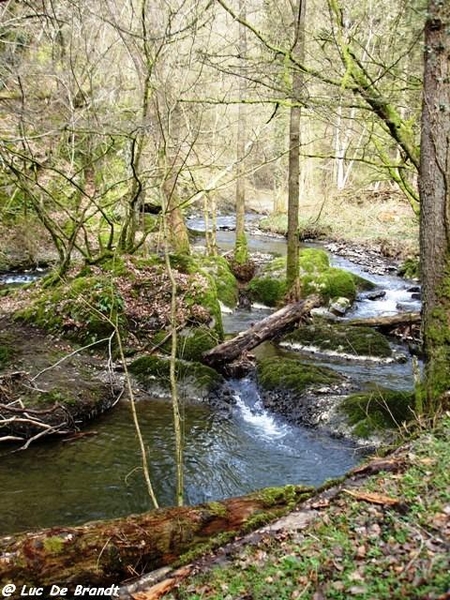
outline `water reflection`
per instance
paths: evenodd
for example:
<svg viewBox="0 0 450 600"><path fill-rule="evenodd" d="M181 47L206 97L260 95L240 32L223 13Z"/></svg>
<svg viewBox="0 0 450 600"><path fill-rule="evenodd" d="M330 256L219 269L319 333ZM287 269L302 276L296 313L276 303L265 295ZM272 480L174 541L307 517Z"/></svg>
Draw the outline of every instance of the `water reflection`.
<svg viewBox="0 0 450 600"><path fill-rule="evenodd" d="M95 424L96 435L68 443L57 442L37 445L29 452L3 455L0 465L2 519L0 529L1 534L47 526L82 523L88 520L109 518L147 510L149 505L140 469L140 455L127 404L122 404ZM205 406L186 406L184 422L186 501L191 504L242 494L262 487L292 483L317 485L328 478L340 475L354 465L358 459L353 449L342 442L296 427L289 426L266 413L256 401L248 402L254 395L252 384L244 380L241 391L239 382L234 383L239 400L226 418ZM172 412L169 404L161 400L147 400L138 405L139 415L150 458L152 479L161 505L172 505L174 496L174 438L171 425ZM333 461L328 460L333 451Z"/></svg>

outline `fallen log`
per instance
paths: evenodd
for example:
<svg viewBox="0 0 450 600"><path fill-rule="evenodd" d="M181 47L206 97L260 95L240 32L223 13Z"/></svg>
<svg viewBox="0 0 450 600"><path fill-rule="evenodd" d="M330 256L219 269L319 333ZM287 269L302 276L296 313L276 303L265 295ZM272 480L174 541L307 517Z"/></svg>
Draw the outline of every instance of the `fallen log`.
<svg viewBox="0 0 450 600"><path fill-rule="evenodd" d="M400 313L389 316L380 316L354 319L346 321L346 324L352 326L363 326L374 327L382 329L390 329L398 326L419 324L421 319L419 312L410 312L406 313Z"/></svg>
<svg viewBox="0 0 450 600"><path fill-rule="evenodd" d="M321 298L317 295L313 295L305 299L286 306L252 326L250 329L240 333L233 338L222 343L203 354L202 362L219 370L223 369L226 364L235 360L245 352L254 348L266 340L273 338L289 329L313 308L321 305Z"/></svg>
<svg viewBox="0 0 450 600"><path fill-rule="evenodd" d="M14 581L15 586L32 585L50 589L52 585L69 585L72 592L75 585L105 586L117 585L124 581L172 563L183 554L207 546L220 533L237 534L280 516L314 493L314 489L292 485L280 488L268 488L249 495L191 507L173 507L103 522L95 522L75 527L60 527L0 538L0 586ZM223 543L223 537L216 540L216 547Z"/></svg>

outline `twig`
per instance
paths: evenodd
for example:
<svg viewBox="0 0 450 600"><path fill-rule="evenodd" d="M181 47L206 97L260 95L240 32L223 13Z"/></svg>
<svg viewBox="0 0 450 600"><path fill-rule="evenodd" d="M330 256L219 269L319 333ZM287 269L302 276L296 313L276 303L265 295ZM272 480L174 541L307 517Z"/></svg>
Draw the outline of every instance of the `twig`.
<svg viewBox="0 0 450 600"><path fill-rule="evenodd" d="M51 366L47 367L36 374L30 381L31 382L35 381L39 377L44 373L56 367L69 358L77 354L82 351L99 344L110 340L114 333L110 336L106 337L91 343L87 345L77 349L63 357Z"/></svg>

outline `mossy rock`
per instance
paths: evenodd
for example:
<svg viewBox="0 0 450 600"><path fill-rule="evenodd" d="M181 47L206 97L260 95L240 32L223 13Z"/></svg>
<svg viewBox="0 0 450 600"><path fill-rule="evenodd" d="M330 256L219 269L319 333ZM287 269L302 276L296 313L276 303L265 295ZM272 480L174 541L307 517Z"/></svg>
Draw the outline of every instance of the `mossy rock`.
<svg viewBox="0 0 450 600"><path fill-rule="evenodd" d="M304 248L299 251L299 264L300 272L322 272L330 267L329 256L325 250L313 248Z"/></svg>
<svg viewBox="0 0 450 600"><path fill-rule="evenodd" d="M219 344L221 340L216 331L206 326L199 326L197 327L187 327L178 333L177 338L177 358L189 361L201 361L203 353L213 348ZM158 346L165 338L166 340L159 348L169 354L171 349L171 338L167 339L167 331L161 331L153 337L153 344Z"/></svg>
<svg viewBox="0 0 450 600"><path fill-rule="evenodd" d="M217 296L220 301L228 307L233 308L237 305L238 299L238 284L236 279L231 270L227 260L220 256L214 256L210 257L204 257L199 260L199 268L210 275L214 281L217 292Z"/></svg>
<svg viewBox="0 0 450 600"><path fill-rule="evenodd" d="M26 322L33 323L46 330L51 332L67 334L70 338L83 343L89 343L110 336L114 330L113 322L117 321L119 326L124 325L124 299L114 286L110 278L103 276L80 276L66 283L62 283L52 288L40 290L34 301L26 308L16 313L16 317Z"/></svg>
<svg viewBox="0 0 450 600"><path fill-rule="evenodd" d="M342 402L340 409L347 417L349 422L353 427L353 432L359 437L369 437L374 431L397 428L403 423L412 419L414 415L415 399L414 392L410 392L382 389L381 388L368 392L360 393L349 396Z"/></svg>
<svg viewBox="0 0 450 600"><path fill-rule="evenodd" d="M304 297L314 293L319 293L325 302L332 298L345 297L352 301L356 298L356 287L354 278L351 274L341 269L330 267L328 255L323 249L307 248L299 250L299 276L302 293ZM281 303L287 291L287 286L285 274L286 270L286 257L273 259L264 269L261 274L250 282L248 289L253 299L269 306L275 306Z"/></svg>
<svg viewBox="0 0 450 600"><path fill-rule="evenodd" d="M329 385L340 381L341 377L333 370L323 367L319 367L304 363L297 359L280 357L261 359L257 363L257 376L259 384L263 389L270 390L280 389L300 393L311 387L318 386Z"/></svg>
<svg viewBox="0 0 450 600"><path fill-rule="evenodd" d="M371 291L373 290L377 287L376 284L356 274L352 273L352 275L356 288L358 292Z"/></svg>
<svg viewBox="0 0 450 600"><path fill-rule="evenodd" d="M170 359L158 356L151 355L138 358L130 365L129 370L143 386L149 389L157 385L168 390L170 389ZM182 360L176 360L175 371L177 381L185 384L190 383L199 390L210 392L223 383L223 377L215 370L207 366L197 362L190 362Z"/></svg>
<svg viewBox="0 0 450 600"><path fill-rule="evenodd" d="M339 268L330 267L321 272L308 272L301 274L300 278L303 294L305 296L316 293L320 294L325 302L333 298L344 297L352 301L356 298L356 286L352 274Z"/></svg>
<svg viewBox="0 0 450 600"><path fill-rule="evenodd" d="M255 277L250 283L247 288L252 298L257 301L269 307L275 307L282 301L287 291L287 285L285 277L261 276L263 277Z"/></svg>
<svg viewBox="0 0 450 600"><path fill-rule="evenodd" d="M330 324L315 320L315 324L302 326L295 331L285 336L282 341L307 345L316 346L325 351L329 350L356 356L370 356L386 358L392 356L392 350L386 337L372 328L355 326L348 326L339 324Z"/></svg>

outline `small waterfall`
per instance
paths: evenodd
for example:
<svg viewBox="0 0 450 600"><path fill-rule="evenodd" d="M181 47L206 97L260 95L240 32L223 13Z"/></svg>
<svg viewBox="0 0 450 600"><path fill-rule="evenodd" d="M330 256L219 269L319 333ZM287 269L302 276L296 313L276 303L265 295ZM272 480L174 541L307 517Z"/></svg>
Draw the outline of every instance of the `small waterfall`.
<svg viewBox="0 0 450 600"><path fill-rule="evenodd" d="M239 414L245 422L253 428L256 435L262 438L271 440L284 438L287 434L289 430L289 426L285 423L280 422L273 414L271 414L263 407L261 399L255 386L254 386L252 406L242 396L240 392L235 392L234 397L236 401L236 408Z"/></svg>

